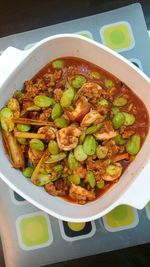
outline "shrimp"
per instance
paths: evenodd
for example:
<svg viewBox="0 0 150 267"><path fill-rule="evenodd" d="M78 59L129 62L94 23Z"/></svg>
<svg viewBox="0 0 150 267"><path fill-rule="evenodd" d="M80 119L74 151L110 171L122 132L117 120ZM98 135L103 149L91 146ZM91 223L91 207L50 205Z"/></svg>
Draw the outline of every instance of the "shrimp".
<svg viewBox="0 0 150 267"><path fill-rule="evenodd" d="M82 133L80 129L78 129L76 125L73 124L68 127L64 128L63 128L57 131L56 136L57 141L59 148L63 150L68 151L76 147L78 143L78 138L81 134Z"/></svg>

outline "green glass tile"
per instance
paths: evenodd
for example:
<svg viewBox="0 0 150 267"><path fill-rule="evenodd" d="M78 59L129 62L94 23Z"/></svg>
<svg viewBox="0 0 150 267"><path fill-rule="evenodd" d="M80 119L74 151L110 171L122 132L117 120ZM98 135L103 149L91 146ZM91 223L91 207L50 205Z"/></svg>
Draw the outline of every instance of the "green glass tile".
<svg viewBox="0 0 150 267"><path fill-rule="evenodd" d="M76 33L87 38L92 39L93 39L92 34L88 31L84 31Z"/></svg>
<svg viewBox="0 0 150 267"><path fill-rule="evenodd" d="M47 220L45 216L43 215L38 214L33 216L31 216L31 215L23 217L21 219L19 223L19 228L21 243L22 241L23 246L28 247L34 247L38 246L39 247L48 242L52 239L52 235L51 237L50 234Z"/></svg>
<svg viewBox="0 0 150 267"><path fill-rule="evenodd" d="M83 239L92 237L95 233L96 229L94 222L85 222L87 223L81 222L71 222L59 221L60 228L61 234L64 240L73 242L71 241L81 240Z"/></svg>
<svg viewBox="0 0 150 267"><path fill-rule="evenodd" d="M148 202L147 206L150 212L150 202Z"/></svg>
<svg viewBox="0 0 150 267"><path fill-rule="evenodd" d="M134 46L134 40L131 28L129 24L125 22L119 22L121 23L116 23L104 26L101 30L101 35L103 43L110 48L117 51L129 50L130 49Z"/></svg>
<svg viewBox="0 0 150 267"><path fill-rule="evenodd" d="M132 226L136 225L137 217L135 211L132 207L125 205L120 205L114 209L109 213L103 217L106 228L115 229L119 228L120 229L131 228L128 226Z"/></svg>

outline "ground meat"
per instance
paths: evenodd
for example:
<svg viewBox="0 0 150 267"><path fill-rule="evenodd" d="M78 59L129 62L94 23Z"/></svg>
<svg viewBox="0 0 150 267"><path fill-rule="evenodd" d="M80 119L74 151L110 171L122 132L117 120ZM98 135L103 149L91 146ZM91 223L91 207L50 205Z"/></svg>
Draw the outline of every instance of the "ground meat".
<svg viewBox="0 0 150 267"><path fill-rule="evenodd" d="M58 179L56 182L47 184L46 186L45 184L45 188L46 192L50 194L50 195L57 196L66 196L68 192L69 186L68 188L68 183L66 181L62 179Z"/></svg>
<svg viewBox="0 0 150 267"><path fill-rule="evenodd" d="M87 173L87 172L86 168L81 165L76 169L75 173L81 177L81 178L85 178Z"/></svg>
<svg viewBox="0 0 150 267"><path fill-rule="evenodd" d="M54 91L54 99L58 102L59 102L63 94L63 90L60 88L56 88Z"/></svg>
<svg viewBox="0 0 150 267"><path fill-rule="evenodd" d="M47 108L43 109L43 111L44 112L40 113L39 119L44 121L48 121L51 115L52 109L53 108Z"/></svg>
<svg viewBox="0 0 150 267"><path fill-rule="evenodd" d="M126 139L130 138L135 132L134 130L125 130L122 135L123 138Z"/></svg>
<svg viewBox="0 0 150 267"><path fill-rule="evenodd" d="M43 154L44 153L36 150L31 150L33 149L29 148L28 153L29 160L31 161L33 166L35 167L37 165Z"/></svg>
<svg viewBox="0 0 150 267"><path fill-rule="evenodd" d="M118 153L119 149L120 148L116 145L114 140L109 140L106 144L105 142L105 146L108 148L108 152L107 157L111 159Z"/></svg>
<svg viewBox="0 0 150 267"><path fill-rule="evenodd" d="M102 175L104 175L106 171L106 167L110 164L110 160L108 159L106 160L92 160L94 161L88 160L86 161L87 167L87 169L88 171L92 171L94 174L97 181L101 180Z"/></svg>
<svg viewBox="0 0 150 267"><path fill-rule="evenodd" d="M88 200L91 201L95 199L96 197L95 192L93 191L88 191L87 189L83 188L80 186L74 185L76 184L71 184L70 190L69 191L69 195L72 200L79 204L85 204Z"/></svg>

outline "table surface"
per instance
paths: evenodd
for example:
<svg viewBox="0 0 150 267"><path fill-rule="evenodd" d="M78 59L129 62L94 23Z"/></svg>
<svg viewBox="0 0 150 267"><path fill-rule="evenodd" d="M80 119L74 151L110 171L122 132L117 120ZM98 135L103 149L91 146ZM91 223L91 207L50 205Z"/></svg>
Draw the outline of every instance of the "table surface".
<svg viewBox="0 0 150 267"><path fill-rule="evenodd" d="M65 0L61 1L57 0L46 0L42 1L36 0L29 1L29 0L24 1L14 0L0 0L0 37L3 37L9 35L42 27L55 24L66 21L91 15L96 14L137 2L132 0ZM150 258L149 252L150 246L149 244L145 244L145 245L113 252L106 253L77 260L56 264L52 265L57 267L68 266L66 267L72 266L76 267L77 266L91 266L95 262L97 266L99 262L102 267L105 266L122 266L128 267L129 266L149 266ZM150 0L144 0L142 1L138 1L142 6L148 30L150 30ZM2 249L0 244L0 267L5 267L4 262Z"/></svg>

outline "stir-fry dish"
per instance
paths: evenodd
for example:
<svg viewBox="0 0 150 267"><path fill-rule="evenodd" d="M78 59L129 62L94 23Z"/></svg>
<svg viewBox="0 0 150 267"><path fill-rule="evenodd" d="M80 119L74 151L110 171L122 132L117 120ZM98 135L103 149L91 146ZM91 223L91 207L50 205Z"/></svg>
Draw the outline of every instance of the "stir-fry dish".
<svg viewBox="0 0 150 267"><path fill-rule="evenodd" d="M21 170L22 174L37 186L43 186L46 191L53 196L59 196L78 204L84 204L97 198L105 192L110 186L119 181L120 177L139 152L148 132L149 126L149 120L148 113L145 106L139 98L125 84L115 77L101 68L80 58L68 57L64 57L51 62L30 80L25 81L22 90L16 90L12 96L1 110L0 115L2 137L5 150L9 157L14 168Z"/></svg>

